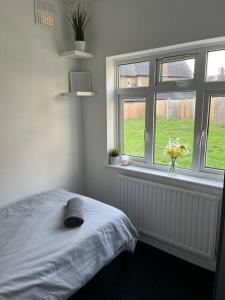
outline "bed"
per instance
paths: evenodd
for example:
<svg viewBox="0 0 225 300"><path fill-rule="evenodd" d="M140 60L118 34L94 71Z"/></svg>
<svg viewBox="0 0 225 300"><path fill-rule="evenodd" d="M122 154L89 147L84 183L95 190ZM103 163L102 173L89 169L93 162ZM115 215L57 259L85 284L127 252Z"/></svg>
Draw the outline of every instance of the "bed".
<svg viewBox="0 0 225 300"><path fill-rule="evenodd" d="M88 282L95 274L123 251L133 251L137 240L137 233L128 218L122 211L93 199L62 190L54 190L37 195L26 200L15 203L0 210L0 299L22 300L44 300L67 299ZM67 228L63 225L64 209L67 201L78 195L83 201L85 221L81 227L75 228Z"/></svg>

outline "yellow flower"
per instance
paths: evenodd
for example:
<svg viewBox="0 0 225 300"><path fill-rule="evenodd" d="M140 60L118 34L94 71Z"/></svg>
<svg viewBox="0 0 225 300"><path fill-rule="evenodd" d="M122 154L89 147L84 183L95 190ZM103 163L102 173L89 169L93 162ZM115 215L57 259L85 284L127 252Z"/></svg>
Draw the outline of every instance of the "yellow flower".
<svg viewBox="0 0 225 300"><path fill-rule="evenodd" d="M179 143L179 139L176 139L176 142L173 142L172 139L170 139L168 144L165 148L164 151L165 155L169 156L172 159L176 159L181 158L185 153L186 155L187 150L185 145Z"/></svg>

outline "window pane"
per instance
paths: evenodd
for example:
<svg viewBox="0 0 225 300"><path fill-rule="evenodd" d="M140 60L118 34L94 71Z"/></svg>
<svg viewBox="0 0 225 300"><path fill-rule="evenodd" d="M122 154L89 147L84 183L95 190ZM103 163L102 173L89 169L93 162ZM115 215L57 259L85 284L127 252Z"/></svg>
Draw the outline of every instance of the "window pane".
<svg viewBox="0 0 225 300"><path fill-rule="evenodd" d="M160 81L175 81L193 79L194 77L195 59L183 59L185 60L180 60L165 62L161 63L160 70Z"/></svg>
<svg viewBox="0 0 225 300"><path fill-rule="evenodd" d="M220 50L216 51L212 51L208 53L208 57L207 74L207 81L225 81L225 50Z"/></svg>
<svg viewBox="0 0 225 300"><path fill-rule="evenodd" d="M210 107L209 121L208 134L207 149L206 158L206 166L210 168L219 169L225 169L225 112L225 96L211 96Z"/></svg>
<svg viewBox="0 0 225 300"><path fill-rule="evenodd" d="M119 68L119 87L122 88L127 88L144 87L148 87L149 85L149 65L150 63L151 62L148 61L144 62L136 63L120 65Z"/></svg>
<svg viewBox="0 0 225 300"><path fill-rule="evenodd" d="M123 99L122 103L123 107L123 154L125 154L140 157L144 157L145 149L144 135L145 125L145 99Z"/></svg>
<svg viewBox="0 0 225 300"><path fill-rule="evenodd" d="M171 92L167 93L158 93L156 99L156 114L155 137L155 141L154 162L158 164L168 165L170 159L164 154L164 150L168 143L169 139L175 140L179 139L180 143L186 145L188 153L184 157L177 161L178 167L187 168L191 168L192 166L193 141L194 135L194 126L195 104L195 92Z"/></svg>

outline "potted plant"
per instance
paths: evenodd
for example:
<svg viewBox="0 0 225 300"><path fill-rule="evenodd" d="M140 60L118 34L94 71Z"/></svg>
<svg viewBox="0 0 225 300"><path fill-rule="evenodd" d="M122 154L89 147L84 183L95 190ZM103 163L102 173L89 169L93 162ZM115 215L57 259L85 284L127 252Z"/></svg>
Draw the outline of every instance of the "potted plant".
<svg viewBox="0 0 225 300"><path fill-rule="evenodd" d="M119 164L119 160L120 150L117 148L113 148L110 152L110 164L114 165L118 165Z"/></svg>
<svg viewBox="0 0 225 300"><path fill-rule="evenodd" d="M90 19L88 15L87 8L87 4L84 2L80 0L76 0L74 4L73 8L70 9L70 14L69 19L73 29L74 39L75 37L75 49L81 51L85 51L86 44L84 36L84 33L87 25Z"/></svg>

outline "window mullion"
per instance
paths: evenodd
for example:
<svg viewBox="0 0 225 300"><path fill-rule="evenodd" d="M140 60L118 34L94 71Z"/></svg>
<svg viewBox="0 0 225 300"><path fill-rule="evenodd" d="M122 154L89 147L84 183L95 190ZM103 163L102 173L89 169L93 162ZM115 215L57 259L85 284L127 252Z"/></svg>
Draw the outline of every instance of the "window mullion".
<svg viewBox="0 0 225 300"><path fill-rule="evenodd" d="M201 150L200 159L200 171L201 171L205 168L205 164L206 150L206 144L208 135L207 134L208 125L209 113L210 96L210 92L209 91L205 91L204 96L203 116L203 120L202 125L201 134L204 133L204 135L202 139L200 136L200 152Z"/></svg>
<svg viewBox="0 0 225 300"><path fill-rule="evenodd" d="M205 80L206 58L206 51L202 50L197 58L196 65L196 99L195 120L194 138L193 147L193 155L192 166L193 172L199 172L201 164L202 157L201 152L201 143L200 143L202 131L204 126L203 122L204 116L203 114L205 85Z"/></svg>
<svg viewBox="0 0 225 300"><path fill-rule="evenodd" d="M154 156L154 142L155 122L155 88L156 84L157 68L157 60L152 58L151 63L151 77L149 89L148 101L147 128L149 133L148 146L147 148L148 152L148 163L151 168L153 166Z"/></svg>
<svg viewBox="0 0 225 300"><path fill-rule="evenodd" d="M116 90L116 94L118 95L125 96L135 96L137 95L144 96L149 93L149 88L147 87L141 87L137 88L119 88Z"/></svg>
<svg viewBox="0 0 225 300"><path fill-rule="evenodd" d="M175 81L172 83L168 83L156 85L155 88L156 92L166 92L170 91L174 92L191 91L196 89L196 84L194 80L189 80L184 84L182 85L178 80L177 82Z"/></svg>
<svg viewBox="0 0 225 300"><path fill-rule="evenodd" d="M122 100L120 96L118 96L117 99L117 108L118 112L117 117L117 122L118 126L117 124L118 134L117 145L119 148L122 154L123 146L123 121L122 123L123 109Z"/></svg>

